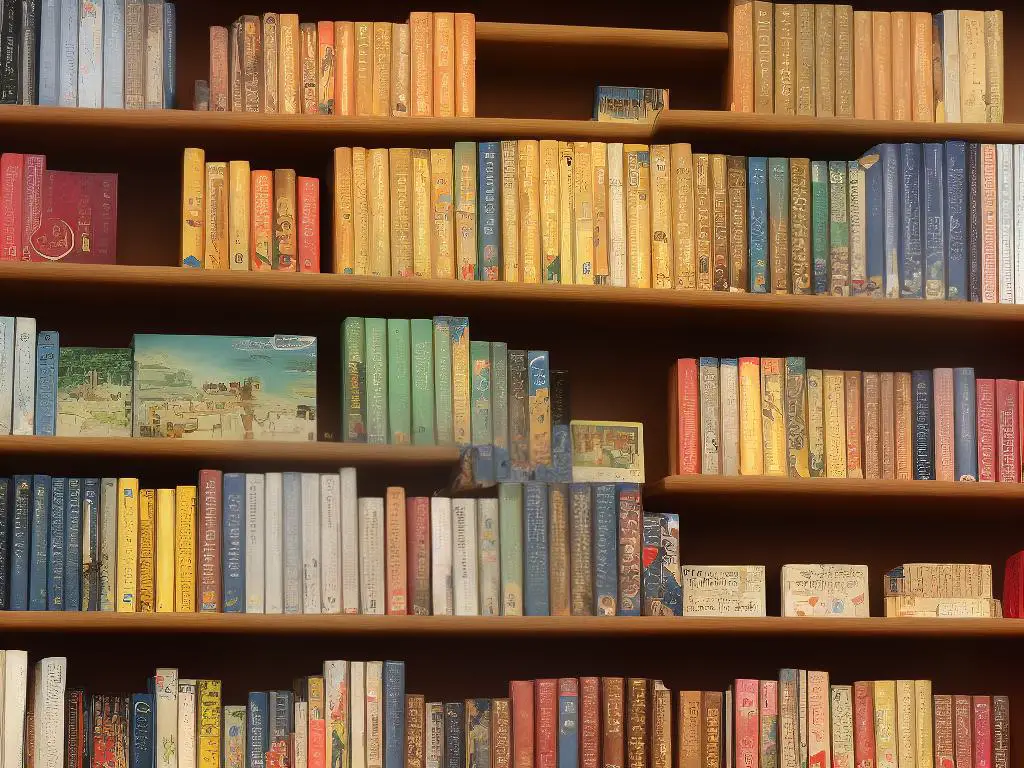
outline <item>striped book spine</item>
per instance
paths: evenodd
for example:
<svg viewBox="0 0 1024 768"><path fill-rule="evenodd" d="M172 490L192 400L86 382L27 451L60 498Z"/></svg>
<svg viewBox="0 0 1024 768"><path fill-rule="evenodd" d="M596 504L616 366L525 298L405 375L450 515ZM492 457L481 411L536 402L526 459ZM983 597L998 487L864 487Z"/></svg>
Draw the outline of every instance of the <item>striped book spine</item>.
<svg viewBox="0 0 1024 768"><path fill-rule="evenodd" d="M1014 178L1013 174L1014 154L1014 144L997 144L996 149L996 217L997 227L998 303L1013 303L1015 298L1014 279Z"/></svg>

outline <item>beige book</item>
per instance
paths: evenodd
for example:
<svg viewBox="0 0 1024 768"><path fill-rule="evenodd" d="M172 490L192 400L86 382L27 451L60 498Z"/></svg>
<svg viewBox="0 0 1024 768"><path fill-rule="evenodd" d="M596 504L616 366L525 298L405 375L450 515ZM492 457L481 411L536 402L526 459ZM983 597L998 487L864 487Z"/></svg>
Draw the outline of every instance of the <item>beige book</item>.
<svg viewBox="0 0 1024 768"><path fill-rule="evenodd" d="M712 253L713 225L711 189L710 156L703 153L692 154L693 163L695 227L696 286L697 290L712 290Z"/></svg>
<svg viewBox="0 0 1024 768"><path fill-rule="evenodd" d="M930 680L914 680L914 687L916 730L916 748L917 768L935 768L934 755L933 720L933 705L932 684Z"/></svg>
<svg viewBox="0 0 1024 768"><path fill-rule="evenodd" d="M431 277L431 234L433 222L431 210L431 195L432 189L431 178L430 151L426 149L412 149L412 230L413 252L413 274L417 277Z"/></svg>
<svg viewBox="0 0 1024 768"><path fill-rule="evenodd" d="M394 23L392 27L391 78L390 114L393 117L409 117L411 110L411 75L410 28L409 24Z"/></svg>
<svg viewBox="0 0 1024 768"><path fill-rule="evenodd" d="M205 229L203 263L204 269L227 269L229 265L228 222L228 163L220 162L205 163L205 192L204 196L205 216Z"/></svg>
<svg viewBox="0 0 1024 768"><path fill-rule="evenodd" d="M731 23L730 31L729 88L729 111L750 113L754 112L753 79L753 0L732 0L730 11Z"/></svg>
<svg viewBox="0 0 1024 768"><path fill-rule="evenodd" d="M893 12L891 16L892 22L892 80L893 84L892 101L892 119L904 121L911 120L913 113L913 47L912 14L908 12Z"/></svg>
<svg viewBox="0 0 1024 768"><path fill-rule="evenodd" d="M263 86L262 103L264 113L275 114L279 112L279 82L280 18L278 13L264 13L262 23L262 76L261 81Z"/></svg>
<svg viewBox="0 0 1024 768"><path fill-rule="evenodd" d="M795 106L797 115L808 116L815 116L815 5L808 3L797 3L795 14Z"/></svg>
<svg viewBox="0 0 1024 768"><path fill-rule="evenodd" d="M334 249L333 270L336 274L354 274L355 261L354 254L353 166L353 151L351 147L339 147L334 150L334 189L333 230Z"/></svg>
<svg viewBox="0 0 1024 768"><path fill-rule="evenodd" d="M374 35L372 22L355 22L354 27L355 61L355 114L359 116L369 116L373 114L374 96Z"/></svg>
<svg viewBox="0 0 1024 768"><path fill-rule="evenodd" d="M389 148L390 197L391 275L397 277L411 277L413 273L413 253L411 196L412 150L408 148Z"/></svg>
<svg viewBox="0 0 1024 768"><path fill-rule="evenodd" d="M518 140L518 166L520 241L523 282L535 284L542 282L542 261L540 182L540 149L539 142L535 140Z"/></svg>
<svg viewBox="0 0 1024 768"><path fill-rule="evenodd" d="M371 92L371 115L385 117L390 115L391 86L392 40L392 24L388 22L372 22L372 36L373 42Z"/></svg>
<svg viewBox="0 0 1024 768"><path fill-rule="evenodd" d="M914 680L896 680L896 716L897 738L897 757L900 768L917 768L917 721Z"/></svg>
<svg viewBox="0 0 1024 768"><path fill-rule="evenodd" d="M694 208L693 167L691 145L686 143L676 143L671 146L670 158L671 165L673 228L672 237L674 261L675 288L696 289L696 269L694 239Z"/></svg>
<svg viewBox="0 0 1024 768"><path fill-rule="evenodd" d="M354 275L369 275L369 257L370 229L367 150L361 147L353 147L352 152L352 187L353 209L353 249Z"/></svg>
<svg viewBox="0 0 1024 768"><path fill-rule="evenodd" d="M819 117L830 117L835 116L836 81L835 60L835 6L828 4L815 4L815 114Z"/></svg>
<svg viewBox="0 0 1024 768"><path fill-rule="evenodd" d="M564 284L573 284L574 247L575 236L574 229L574 185L573 168L575 153L574 142L558 141L558 170L559 204L558 212L559 226L559 281Z"/></svg>
<svg viewBox="0 0 1024 768"><path fill-rule="evenodd" d="M774 110L774 71L773 48L774 39L773 26L773 4L765 0L754 0L753 6L754 98L754 109L755 113L771 114Z"/></svg>
<svg viewBox="0 0 1024 768"><path fill-rule="evenodd" d="M880 424L879 428L880 436L880 479L895 479L895 427L894 374L890 372L879 373L880 407Z"/></svg>
<svg viewBox="0 0 1024 768"><path fill-rule="evenodd" d="M855 11L853 17L853 71L854 117L861 119L872 119L874 107L872 33L872 11Z"/></svg>
<svg viewBox="0 0 1024 768"><path fill-rule="evenodd" d="M988 123L1002 123L1004 118L1004 57L1003 46L1004 34L1003 11L999 10L984 11L985 89L986 117Z"/></svg>
<svg viewBox="0 0 1024 768"><path fill-rule="evenodd" d="M334 30L335 34L335 114L339 116L351 116L356 114L356 56L355 27L352 21L335 22Z"/></svg>
<svg viewBox="0 0 1024 768"><path fill-rule="evenodd" d="M456 13L454 17L455 35L455 117L474 117L476 103L475 80L475 63L476 59L475 46L476 36L474 15L470 13Z"/></svg>
<svg viewBox="0 0 1024 768"><path fill-rule="evenodd" d="M229 186L228 199L228 234L230 258L229 268L233 270L250 270L250 191L251 173L248 161L230 161L228 165Z"/></svg>
<svg viewBox="0 0 1024 768"><path fill-rule="evenodd" d="M470 143L465 152L456 148L454 169L455 189L455 252L456 278L460 280L475 280L477 275L479 219L478 214L477 163L477 146Z"/></svg>
<svg viewBox="0 0 1024 768"><path fill-rule="evenodd" d="M823 392L826 466L826 476L832 478L845 478L847 474L847 456L844 375L844 371L827 370L823 371Z"/></svg>
<svg viewBox="0 0 1024 768"><path fill-rule="evenodd" d="M749 238L747 224L748 215L747 186L747 161L745 156L728 156L726 160L726 181L728 200L728 268L726 279L729 290L733 292L747 292L749 284L748 267L749 262L748 253Z"/></svg>
<svg viewBox="0 0 1024 768"><path fill-rule="evenodd" d="M913 63L912 92L912 119L916 121L931 122L935 121L934 85L932 69L933 59L933 23L931 14L926 12L914 12L911 17L912 29L912 53Z"/></svg>
<svg viewBox="0 0 1024 768"><path fill-rule="evenodd" d="M987 78L984 38L984 11L976 11L960 10L959 15L960 32L959 39L961 113L961 122L987 122L986 96Z"/></svg>
<svg viewBox="0 0 1024 768"><path fill-rule="evenodd" d="M594 262L593 179L592 156L591 148L589 142L576 142L574 148L573 189L574 249L574 268L573 283L578 284L594 284Z"/></svg>
<svg viewBox="0 0 1024 768"><path fill-rule="evenodd" d="M729 227L728 194L727 159L725 155L713 153L710 157L711 169L712 230L712 291L728 291L729 253Z"/></svg>
<svg viewBox="0 0 1024 768"><path fill-rule="evenodd" d="M318 83L319 55L317 31L317 25L313 23L301 23L300 28L300 67L299 71L300 89L300 109L303 114L319 114Z"/></svg>
<svg viewBox="0 0 1024 768"><path fill-rule="evenodd" d="M786 431L784 401L784 360L780 358L766 358L761 358L761 396L763 451L763 471L765 475L786 476L788 466L786 444Z"/></svg>
<svg viewBox="0 0 1024 768"><path fill-rule="evenodd" d="M433 16L434 25L433 34L433 117L455 117L455 25L454 14L450 12L435 12Z"/></svg>
<svg viewBox="0 0 1024 768"><path fill-rule="evenodd" d="M890 12L872 11L872 57L873 119L892 120L893 99L892 66L892 21Z"/></svg>
<svg viewBox="0 0 1024 768"><path fill-rule="evenodd" d="M808 426L808 439L809 471L811 477L826 477L826 444L824 426L823 370L819 369L807 369Z"/></svg>
<svg viewBox="0 0 1024 768"><path fill-rule="evenodd" d="M279 93L278 106L282 114L299 114L301 110L300 87L300 47L299 22L297 14L283 13L279 15L279 62L278 66L279 82L278 89Z"/></svg>
<svg viewBox="0 0 1024 768"><path fill-rule="evenodd" d="M671 190L670 151L669 144L651 145L650 156L651 198L651 214L652 284L654 288L669 289L673 287L673 267Z"/></svg>
<svg viewBox="0 0 1024 768"><path fill-rule="evenodd" d="M502 140L501 145L501 244L503 279L509 282L519 282L521 278L521 268L519 238L520 221L519 216L518 149L518 143L514 140Z"/></svg>
<svg viewBox="0 0 1024 768"><path fill-rule="evenodd" d="M432 186L432 196L431 201L432 223L431 251L432 277L452 280L455 276L454 213L454 198L453 185L454 181L453 154L452 149L430 149L430 159Z"/></svg>
<svg viewBox="0 0 1024 768"><path fill-rule="evenodd" d="M623 177L625 189L627 245L627 278L629 287L651 287L651 230L650 199L650 154L648 145L626 144L624 148L624 170Z"/></svg>
<svg viewBox="0 0 1024 768"><path fill-rule="evenodd" d="M853 32L853 10L850 5L836 4L835 10L835 113L837 117L854 117L854 111Z"/></svg>
<svg viewBox="0 0 1024 768"><path fill-rule="evenodd" d="M912 379L910 372L896 372L894 376L894 442L895 464L895 480L912 480L913 467L912 462L912 395L911 391Z"/></svg>
<svg viewBox="0 0 1024 768"><path fill-rule="evenodd" d="M367 150L367 190L369 221L369 274L376 276L391 276L391 245L389 169L389 158L388 149L375 148Z"/></svg>
<svg viewBox="0 0 1024 768"><path fill-rule="evenodd" d="M594 284L607 284L609 276L609 265L608 252L609 240L608 217L608 192L607 143L591 142L591 159L593 186L594 276Z"/></svg>
<svg viewBox="0 0 1024 768"><path fill-rule="evenodd" d="M430 117L433 113L433 16L432 12L412 11L409 18L410 36L410 81L411 85L410 114L414 117Z"/></svg>
<svg viewBox="0 0 1024 768"><path fill-rule="evenodd" d="M540 213L542 244L542 281L546 283L559 282L561 273L558 264L560 248L559 185L559 143L555 140L540 140L539 145L540 171Z"/></svg>
<svg viewBox="0 0 1024 768"><path fill-rule="evenodd" d="M792 3L776 3L774 7L774 112L781 115L796 115L795 77L796 47L796 6Z"/></svg>

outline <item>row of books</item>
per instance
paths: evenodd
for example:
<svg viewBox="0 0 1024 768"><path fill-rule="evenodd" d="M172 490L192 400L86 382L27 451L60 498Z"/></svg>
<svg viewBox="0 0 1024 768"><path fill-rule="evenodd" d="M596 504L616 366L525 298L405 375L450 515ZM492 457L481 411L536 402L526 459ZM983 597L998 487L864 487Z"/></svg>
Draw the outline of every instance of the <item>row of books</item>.
<svg viewBox="0 0 1024 768"><path fill-rule="evenodd" d="M182 241L181 264L186 267L210 269L270 270L312 272L320 272L320 241L319 178L297 176L293 169L251 170L249 161L207 162L203 149L187 148L184 155L182 198Z"/></svg>
<svg viewBox="0 0 1024 768"><path fill-rule="evenodd" d="M282 765L303 768L427 765L529 768L535 764L574 768L620 765L690 768L772 765L924 765L1008 768L1011 745L1010 703L1007 696L934 694L932 680L860 680L851 685L833 684L828 671L781 669L777 680L736 679L723 691L670 690L662 680L614 677L570 677L510 681L507 697L435 702L406 690L404 661L325 661L321 674L295 680L291 689L249 692L246 705L225 705L220 680L182 678L175 668L158 668L148 682L147 691L129 696L98 694L67 686L68 665L66 657L46 657L35 663L31 683L25 651L0 651L9 689L4 714L5 752L20 764L23 753L33 765L99 766L108 753L124 768L218 768L257 768ZM29 738L33 733L60 734L53 739Z"/></svg>
<svg viewBox="0 0 1024 768"><path fill-rule="evenodd" d="M1003 123L1004 87L1003 11L947 10L932 15L926 12L853 10L852 5L773 3L762 0L739 0L732 4L730 106L733 111L788 115L939 122Z"/></svg>
<svg viewBox="0 0 1024 768"><path fill-rule="evenodd" d="M872 479L1022 482L1019 402L1024 398L1024 382L1001 379L975 379L974 368L942 368L893 373L808 369L804 358L707 358L678 360L671 373L670 465L676 474L777 475L796 477L843 477Z"/></svg>
<svg viewBox="0 0 1024 768"><path fill-rule="evenodd" d="M210 27L209 83L200 83L196 93L208 93L208 99L197 98L196 109L291 114L331 114L340 116L417 117L475 117L475 16L471 13L431 12L411 12L407 23L332 21L301 23L297 14L269 12L262 15L243 15L229 27Z"/></svg>

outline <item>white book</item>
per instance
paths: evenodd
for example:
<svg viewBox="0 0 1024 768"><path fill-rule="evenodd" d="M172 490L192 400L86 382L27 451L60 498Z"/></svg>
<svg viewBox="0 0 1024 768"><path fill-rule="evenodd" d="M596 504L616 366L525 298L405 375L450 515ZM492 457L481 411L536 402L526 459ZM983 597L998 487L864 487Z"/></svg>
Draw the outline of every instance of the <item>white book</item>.
<svg viewBox="0 0 1024 768"><path fill-rule="evenodd" d="M1013 178L1013 144L997 144L997 220L998 234L997 238L998 248L998 303L1013 303L1015 295L1014 282L1014 268L1015 264L1014 251L1013 194L1014 187Z"/></svg>
<svg viewBox="0 0 1024 768"><path fill-rule="evenodd" d="M156 768L177 768L178 720L178 695L179 691L178 670L171 668L159 668L155 670L154 680L155 702L155 744L161 746L155 753Z"/></svg>
<svg viewBox="0 0 1024 768"><path fill-rule="evenodd" d="M60 106L78 106L78 81L79 61L78 57L79 27L79 3L73 0L69 2L61 2L59 28L60 38L58 56L59 60L58 91L58 102Z"/></svg>
<svg viewBox="0 0 1024 768"><path fill-rule="evenodd" d="M283 575L284 613L289 614L302 613L303 604L302 597L303 588L302 515L302 485L301 474L296 472L285 472L282 477L283 561Z"/></svg>
<svg viewBox="0 0 1024 768"><path fill-rule="evenodd" d="M858 291L863 292L867 284L866 250L867 219L866 210L866 184L864 168L858 160L850 160L848 164L848 211L850 262L850 286L859 286Z"/></svg>
<svg viewBox="0 0 1024 768"><path fill-rule="evenodd" d="M294 702L294 732L292 742L293 750L293 759L292 764L293 768L307 768L308 720L308 702L300 700Z"/></svg>
<svg viewBox="0 0 1024 768"><path fill-rule="evenodd" d="M946 122L962 122L961 113L959 42L959 12L955 10L946 10L942 12L943 37L942 42L943 102Z"/></svg>
<svg viewBox="0 0 1024 768"><path fill-rule="evenodd" d="M500 550L499 535L499 509L498 500L493 498L483 498L478 501L478 533L479 603L481 615L494 616L501 614L501 581L499 557Z"/></svg>
<svg viewBox="0 0 1024 768"><path fill-rule="evenodd" d="M357 477L355 468L341 468L340 473L340 510L342 609L346 614L358 614L360 593L359 572L359 535L358 516Z"/></svg>
<svg viewBox="0 0 1024 768"><path fill-rule="evenodd" d="M301 473L302 522L302 612L310 614L321 613L320 532L321 523L320 516L320 478L318 473Z"/></svg>
<svg viewBox="0 0 1024 768"><path fill-rule="evenodd" d="M1014 144L1013 149L1014 183L1013 188L1014 234L1014 252L1015 256L1014 275L1014 304L1024 304L1024 144Z"/></svg>
<svg viewBox="0 0 1024 768"><path fill-rule="evenodd" d="M720 447L722 475L735 476L739 474L739 408L738 361L734 358L724 358L720 361L721 415L721 443Z"/></svg>
<svg viewBox="0 0 1024 768"><path fill-rule="evenodd" d="M430 501L431 505L431 561L432 605L433 615L451 615L453 611L452 550L451 529L451 498L432 497Z"/></svg>
<svg viewBox="0 0 1024 768"><path fill-rule="evenodd" d="M78 107L98 108L102 106L103 86L103 32L104 0L81 0L79 8L79 56L78 79Z"/></svg>
<svg viewBox="0 0 1024 768"><path fill-rule="evenodd" d="M196 679L179 679L178 692L177 728L178 732L178 759L177 768L196 768L197 761L196 748L196 717L197 713L196 704Z"/></svg>
<svg viewBox="0 0 1024 768"><path fill-rule="evenodd" d="M478 599L476 515L476 499L452 499L453 594L455 615L479 615Z"/></svg>
<svg viewBox="0 0 1024 768"><path fill-rule="evenodd" d="M869 616L868 585L868 567L864 565L830 564L787 564L782 567L781 579L782 603L782 615L787 617L802 616L817 616L865 618Z"/></svg>
<svg viewBox="0 0 1024 768"><path fill-rule="evenodd" d="M334 614L341 612L341 538L340 515L340 479L338 474L326 473L320 476L320 512L321 528L320 533L321 555L321 609L323 613Z"/></svg>
<svg viewBox="0 0 1024 768"><path fill-rule="evenodd" d="M699 406L701 454L701 474L710 475L721 475L721 412L719 400L720 393L719 378L719 363L717 358L710 357L698 359Z"/></svg>
<svg viewBox="0 0 1024 768"><path fill-rule="evenodd" d="M611 142L607 146L607 163L608 195L607 199L609 285L623 287L627 286L626 269L626 216L623 180L623 143Z"/></svg>
<svg viewBox="0 0 1024 768"><path fill-rule="evenodd" d="M15 341L12 434L25 436L34 434L35 386L36 351L36 318L17 317L15 323Z"/></svg>
<svg viewBox="0 0 1024 768"><path fill-rule="evenodd" d="M118 495L117 490L117 478L102 478L100 489L100 504L99 539L100 555L99 580L99 606L101 611L114 611L116 606L115 593L116 580L117 518Z"/></svg>
<svg viewBox="0 0 1024 768"><path fill-rule="evenodd" d="M366 712L365 716L366 768L382 768L383 756L383 661L368 661L366 665Z"/></svg>
<svg viewBox="0 0 1024 768"><path fill-rule="evenodd" d="M50 657L39 660L35 668L34 713L35 721L34 768L63 768L65 753L64 747L65 699L67 664L67 657Z"/></svg>
<svg viewBox="0 0 1024 768"><path fill-rule="evenodd" d="M103 63L103 94L102 105L106 108L124 108L125 30L125 0L103 0L104 4L103 26L104 30Z"/></svg>
<svg viewBox="0 0 1024 768"><path fill-rule="evenodd" d="M366 662L352 661L350 667L350 738L351 768L366 768L367 764L366 759Z"/></svg>
<svg viewBox="0 0 1024 768"><path fill-rule="evenodd" d="M854 766L854 740L852 686L846 685L832 685L830 689L831 733L832 756L833 766Z"/></svg>
<svg viewBox="0 0 1024 768"><path fill-rule="evenodd" d="M444 715L442 702L426 702L425 707L425 741L424 762L425 768L441 768L444 752Z"/></svg>
<svg viewBox="0 0 1024 768"><path fill-rule="evenodd" d="M27 702L28 652L20 650L8 650L2 653L3 696L0 704L3 708L2 728L0 746L0 767L5 768L21 768L24 763L24 726Z"/></svg>
<svg viewBox="0 0 1024 768"><path fill-rule="evenodd" d="M14 384L15 328L15 319L11 317L0 317L0 435L12 435L12 423Z"/></svg>
<svg viewBox="0 0 1024 768"><path fill-rule="evenodd" d="M163 0L147 0L144 4L144 92L145 109L159 109L164 107L163 90L163 37L164 13Z"/></svg>
<svg viewBox="0 0 1024 768"><path fill-rule="evenodd" d="M325 762L327 766L342 766L345 753L343 746L347 740L349 703L350 705L348 662L343 660L329 660L324 662L325 728L326 733L325 746ZM337 732L341 736L337 745L331 735Z"/></svg>
<svg viewBox="0 0 1024 768"><path fill-rule="evenodd" d="M265 573L264 612L270 614L279 614L283 612L283 518L282 495L282 473L266 473L264 477L265 487L264 505L265 525L265 544L264 569Z"/></svg>
<svg viewBox="0 0 1024 768"><path fill-rule="evenodd" d="M265 569L265 517L266 484L264 475L259 473L247 473L245 477L246 489L245 503L246 515L245 557L246 613L264 613L264 603L266 578Z"/></svg>
<svg viewBox="0 0 1024 768"><path fill-rule="evenodd" d="M360 613L371 615L383 615L385 594L384 515L384 499L379 497L364 497L358 499L360 566Z"/></svg>

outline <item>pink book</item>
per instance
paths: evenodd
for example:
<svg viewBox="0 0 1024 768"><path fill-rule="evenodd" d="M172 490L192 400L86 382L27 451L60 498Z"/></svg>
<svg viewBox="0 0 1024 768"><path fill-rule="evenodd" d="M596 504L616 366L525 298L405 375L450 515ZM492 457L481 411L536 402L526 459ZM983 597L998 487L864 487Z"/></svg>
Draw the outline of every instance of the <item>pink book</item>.
<svg viewBox="0 0 1024 768"><path fill-rule="evenodd" d="M973 768L992 768L992 700L990 696L974 696L972 700L974 743L974 757Z"/></svg>
<svg viewBox="0 0 1024 768"><path fill-rule="evenodd" d="M760 747L759 708L759 681L755 679L736 679L734 685L734 725L736 765L740 768L758 768Z"/></svg>
<svg viewBox="0 0 1024 768"><path fill-rule="evenodd" d="M407 524L407 588L409 613L417 615L430 615L431 602L430 537L430 499L426 497L413 497L406 500Z"/></svg>
<svg viewBox="0 0 1024 768"><path fill-rule="evenodd" d="M117 174L44 171L42 221L30 240L33 261L59 261L96 264L116 264L117 206Z"/></svg>
<svg viewBox="0 0 1024 768"><path fill-rule="evenodd" d="M955 481L954 464L954 439L953 372L952 368L938 368L933 371L934 442L935 480Z"/></svg>
<svg viewBox="0 0 1024 768"><path fill-rule="evenodd" d="M15 153L3 153L0 157L0 261L16 261L22 257L22 240L23 232L22 215L23 193L24 155Z"/></svg>
<svg viewBox="0 0 1024 768"><path fill-rule="evenodd" d="M808 685L807 721L808 733L808 768L831 768L831 730L829 677L827 672L819 671L807 671Z"/></svg>
<svg viewBox="0 0 1024 768"><path fill-rule="evenodd" d="M320 272L320 233L319 210L319 179L299 176L298 181L298 264L300 272Z"/></svg>
<svg viewBox="0 0 1024 768"><path fill-rule="evenodd" d="M579 737L580 746L579 750L580 768L599 768L600 762L600 680L596 677L581 677L579 681L580 696Z"/></svg>
<svg viewBox="0 0 1024 768"><path fill-rule="evenodd" d="M43 189L44 178L46 167L46 158L42 155L25 155L24 166L23 191L23 222L20 260L27 261L32 261L31 239L42 223Z"/></svg>
<svg viewBox="0 0 1024 768"><path fill-rule="evenodd" d="M776 680L761 680L759 694L760 703L759 710L760 756L761 766L777 765L778 733L779 685Z"/></svg>
<svg viewBox="0 0 1024 768"><path fill-rule="evenodd" d="M978 481L995 482L996 475L995 388L995 379L977 379L976 384L977 443L978 449Z"/></svg>
<svg viewBox="0 0 1024 768"><path fill-rule="evenodd" d="M387 487L386 492L385 515L386 556L385 578L386 582L386 596L385 613L389 615L404 615L408 613L407 577L406 512L405 491L400 487Z"/></svg>
<svg viewBox="0 0 1024 768"><path fill-rule="evenodd" d="M675 398L674 409L676 416L676 447L677 457L676 466L671 468L671 472L683 475L700 474L701 470L699 387L698 383L697 360L692 358L678 359L671 375L673 379L672 386Z"/></svg>
<svg viewBox="0 0 1024 768"><path fill-rule="evenodd" d="M1018 382L999 378L996 382L996 417L997 481L1002 482L1019 482L1020 463L1019 458L1018 429Z"/></svg>

